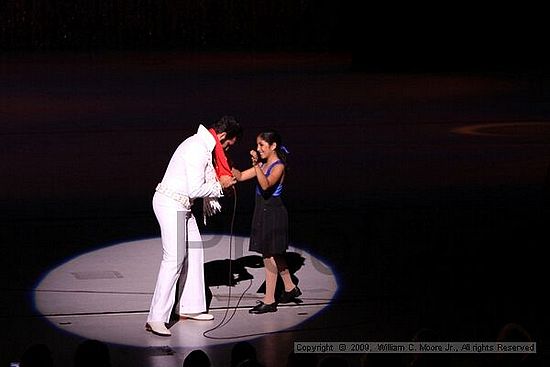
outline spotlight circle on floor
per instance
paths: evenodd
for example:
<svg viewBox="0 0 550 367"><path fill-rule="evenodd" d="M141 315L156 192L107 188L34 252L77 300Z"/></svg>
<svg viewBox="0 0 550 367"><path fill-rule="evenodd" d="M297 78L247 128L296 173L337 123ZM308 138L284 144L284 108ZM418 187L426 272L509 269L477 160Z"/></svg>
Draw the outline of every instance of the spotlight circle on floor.
<svg viewBox="0 0 550 367"><path fill-rule="evenodd" d="M265 277L259 254L248 251L248 238L222 235L204 234L205 271L212 296L210 309L216 320L207 322L187 320L179 321L171 326L172 338L161 338L146 332L144 327L162 255L162 247L160 237L125 242L94 250L71 259L47 273L36 286L34 293L35 308L58 328L85 338L99 340L109 343L137 346L161 346L167 343L174 347L193 347L232 342L295 328L309 318L316 315L329 305L336 294L338 287L336 277L329 265L306 251L293 247L288 250L290 264L303 292L302 303L281 306L277 312L263 315L252 315L247 312L264 295L257 292L263 285ZM234 316L227 324L203 336L204 331L213 328L224 316L228 317L235 312ZM229 287L229 248L231 244L231 267L234 286Z"/></svg>

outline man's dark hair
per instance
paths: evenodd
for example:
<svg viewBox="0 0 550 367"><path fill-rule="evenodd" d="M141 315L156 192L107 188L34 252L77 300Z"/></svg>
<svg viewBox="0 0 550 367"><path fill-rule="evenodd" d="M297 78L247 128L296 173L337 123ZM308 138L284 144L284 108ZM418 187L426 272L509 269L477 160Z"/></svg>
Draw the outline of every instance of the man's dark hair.
<svg viewBox="0 0 550 367"><path fill-rule="evenodd" d="M222 116L218 121L211 124L210 127L218 134L225 132L227 133L226 139L231 139L235 137L239 139L242 138L243 130L238 121L234 117L229 115Z"/></svg>

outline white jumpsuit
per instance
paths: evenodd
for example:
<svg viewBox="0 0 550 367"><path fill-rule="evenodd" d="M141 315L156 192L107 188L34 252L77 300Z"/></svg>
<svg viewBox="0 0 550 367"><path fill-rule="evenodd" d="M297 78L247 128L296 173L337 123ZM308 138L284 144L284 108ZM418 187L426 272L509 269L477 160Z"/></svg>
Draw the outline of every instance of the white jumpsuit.
<svg viewBox="0 0 550 367"><path fill-rule="evenodd" d="M196 134L183 141L173 154L161 183L153 196L153 209L160 226L163 251L163 255L147 321L158 321L169 322L171 312L176 300L176 286L179 278L181 291L178 314L198 313L206 311L203 244L196 220L191 211L193 198L217 198L223 195L222 187L217 180L212 161L212 152L216 143L214 137L204 126L200 125Z"/></svg>

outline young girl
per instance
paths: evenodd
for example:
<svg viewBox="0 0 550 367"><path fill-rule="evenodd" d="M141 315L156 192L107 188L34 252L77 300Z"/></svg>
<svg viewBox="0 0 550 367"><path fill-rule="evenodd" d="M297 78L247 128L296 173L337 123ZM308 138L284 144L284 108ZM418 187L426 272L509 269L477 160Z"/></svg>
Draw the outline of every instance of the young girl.
<svg viewBox="0 0 550 367"><path fill-rule="evenodd" d="M279 299L279 303L287 303L303 294L293 282L284 255L288 247L288 214L281 197L285 175L286 157L287 150L281 145L281 136L276 132L271 130L258 134L256 141L258 150L250 152L253 167L241 172L235 169L231 170L237 181L241 181L256 178L257 182L254 211L251 229L250 244L250 250L261 253L263 257L266 281L265 298L248 312L257 314L277 311L277 303L275 297L275 291L278 273L283 281L285 290Z"/></svg>

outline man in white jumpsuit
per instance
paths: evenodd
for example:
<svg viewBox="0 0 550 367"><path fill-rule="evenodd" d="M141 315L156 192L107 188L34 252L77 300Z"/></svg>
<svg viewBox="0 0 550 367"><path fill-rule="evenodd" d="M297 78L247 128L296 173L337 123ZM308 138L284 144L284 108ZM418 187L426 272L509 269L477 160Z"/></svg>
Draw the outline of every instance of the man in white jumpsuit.
<svg viewBox="0 0 550 367"><path fill-rule="evenodd" d="M205 292L203 244L196 220L191 211L194 198L204 198L204 213L210 215L221 209L217 199L223 195L223 190L236 184L233 176L222 176L218 178L213 164L212 153L218 143L218 149L228 150L242 134L242 130L238 122L231 116L225 116L210 126L210 131L201 124L196 133L180 144L171 158L162 181L157 187L153 199L153 209L160 226L163 251L163 255L145 329L159 336L170 336L171 334L166 325L169 321L176 299L177 282L180 277L183 284L177 312L182 317L200 320L212 320L213 316L207 313Z"/></svg>

